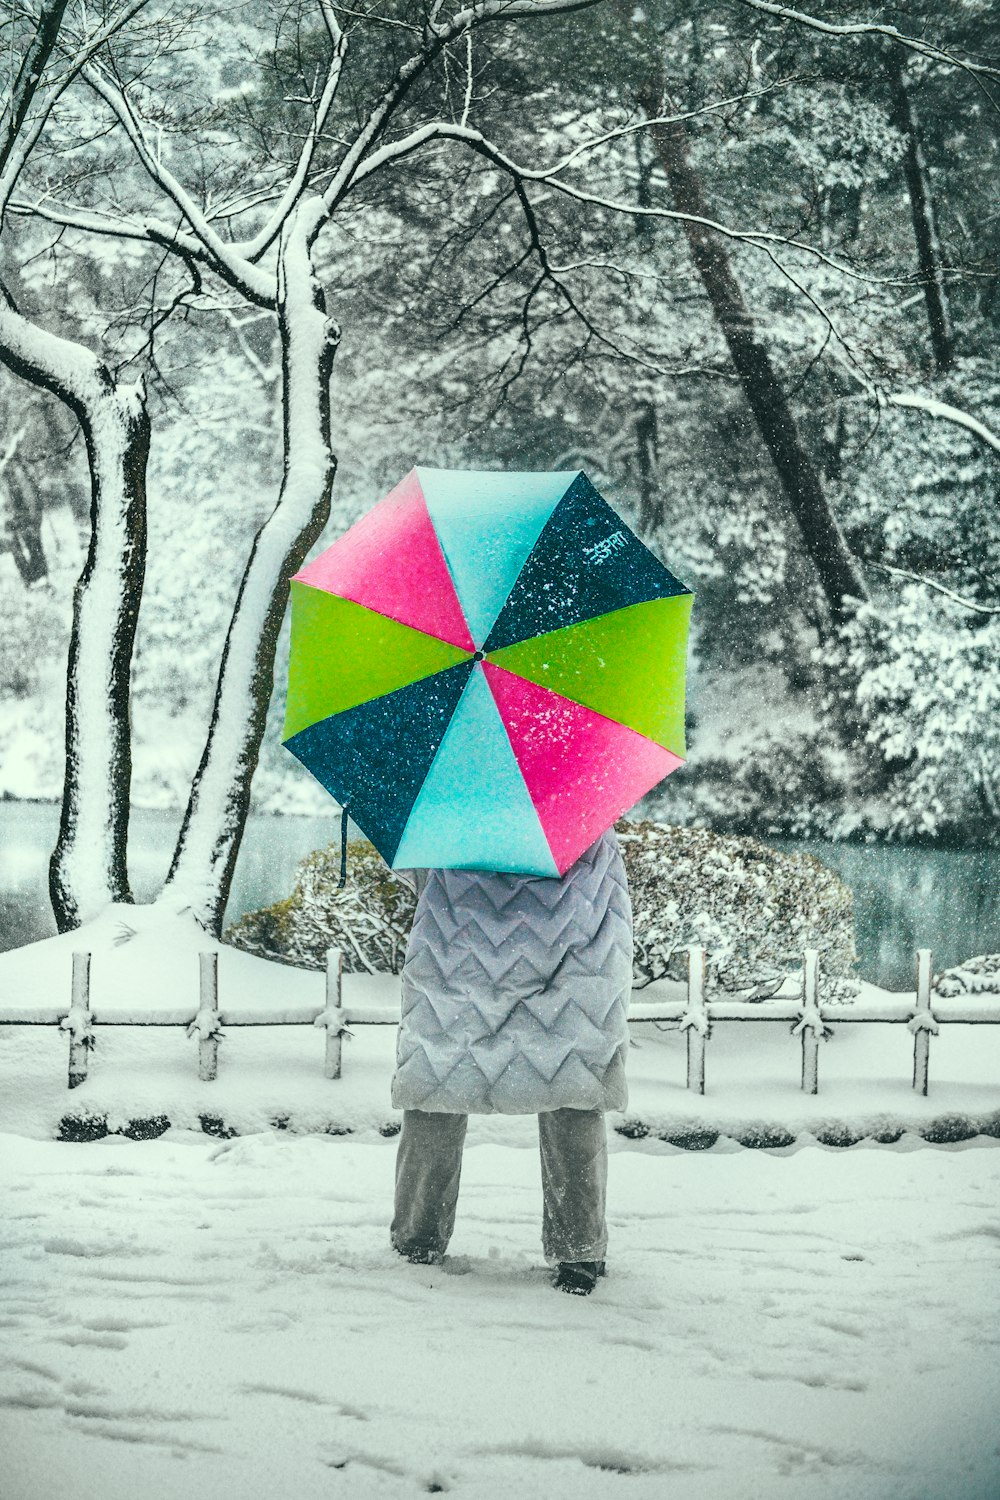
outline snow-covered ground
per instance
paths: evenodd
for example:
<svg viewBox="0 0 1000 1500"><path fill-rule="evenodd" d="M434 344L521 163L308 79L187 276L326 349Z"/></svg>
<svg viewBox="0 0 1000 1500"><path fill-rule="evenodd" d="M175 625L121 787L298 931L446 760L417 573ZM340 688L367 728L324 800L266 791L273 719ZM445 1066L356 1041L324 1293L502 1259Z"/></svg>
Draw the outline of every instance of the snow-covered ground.
<svg viewBox="0 0 1000 1500"><path fill-rule="evenodd" d="M394 1143L265 1133L222 1142L175 1130L153 1143L111 1138L82 1146L0 1137L4 1199L0 1431L4 1500L303 1500L447 1493L475 1500L645 1500L994 1500L1000 1490L1000 1212L1000 1145L794 1148L784 1155L736 1149L694 1154L656 1143L616 1144L611 1160L609 1275L591 1299L568 1298L550 1288L539 1249L540 1190L534 1149L470 1143L451 1258L441 1268L409 1267L387 1248Z"/></svg>
<svg viewBox="0 0 1000 1500"><path fill-rule="evenodd" d="M324 1034L309 1024L225 1027L226 1007L309 1019L322 1004L324 978L221 949L218 978L225 1033L216 1081L198 1081L197 1041L184 1033L197 1001L198 949L216 946L186 918L138 907L112 910L88 929L0 956L0 1016L68 1005L72 949L90 947L97 1038L85 1084L66 1089L67 1038L52 1025L0 1025L0 1187L7 1210L0 1233L0 1495L11 1500L309 1500L451 1493L473 1500L772 1500L996 1500L1000 1493L1000 1026L945 1025L931 1044L931 1091L925 1100L910 1088L912 1038L906 1026L841 1022L820 1052L820 1094L799 1090L799 1045L788 1024L718 1023L708 1047L706 1096L685 1090L685 1037L647 1023L633 1027L628 1117L611 1116L610 1274L590 1300L555 1293L540 1255L540 1178L533 1118L476 1117L471 1121L456 1236L443 1268L409 1267L388 1249L396 1122L388 1100L395 1028L362 1025L345 1048L342 1079L323 1077ZM349 1006L392 1006L399 981L350 976L344 995ZM103 1020L153 1007L176 1010L172 1027L102 1027ZM89 1120L104 1139L72 1144L53 1140L65 1115ZM960 1144L928 1145L935 1121L990 1132ZM899 1135L897 1143L843 1145L857 1133ZM114 1132L167 1126L156 1141ZM710 1145L683 1150L657 1135ZM751 1151L774 1137L795 1144Z"/></svg>

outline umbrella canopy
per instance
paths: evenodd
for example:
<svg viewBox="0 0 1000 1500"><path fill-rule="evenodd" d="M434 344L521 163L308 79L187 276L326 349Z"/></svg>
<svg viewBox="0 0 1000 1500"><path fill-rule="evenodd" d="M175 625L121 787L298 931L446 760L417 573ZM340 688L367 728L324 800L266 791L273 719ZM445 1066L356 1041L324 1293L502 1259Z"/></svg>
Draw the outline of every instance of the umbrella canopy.
<svg viewBox="0 0 1000 1500"><path fill-rule="evenodd" d="M684 670L692 593L645 547L581 472L522 473L454 471L420 467L292 580L292 636L284 743L343 806L391 866L480 869L557 876L656 783L682 763L684 752Z"/></svg>

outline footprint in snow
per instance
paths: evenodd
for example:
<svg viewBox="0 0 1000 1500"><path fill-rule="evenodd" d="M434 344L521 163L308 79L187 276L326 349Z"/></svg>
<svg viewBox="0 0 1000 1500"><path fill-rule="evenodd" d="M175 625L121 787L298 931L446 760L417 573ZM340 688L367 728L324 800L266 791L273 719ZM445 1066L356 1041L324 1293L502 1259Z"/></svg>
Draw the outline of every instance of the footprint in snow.
<svg viewBox="0 0 1000 1500"><path fill-rule="evenodd" d="M122 1334L90 1331L85 1328L75 1332L69 1332L52 1336L53 1341L72 1347L89 1347L120 1351L125 1350L128 1346L128 1340Z"/></svg>
<svg viewBox="0 0 1000 1500"><path fill-rule="evenodd" d="M331 1409L336 1415L358 1421L370 1421L368 1414L359 1407L332 1399L315 1392L299 1388L281 1386L263 1383L245 1383L239 1387L243 1393L279 1397L296 1402Z"/></svg>

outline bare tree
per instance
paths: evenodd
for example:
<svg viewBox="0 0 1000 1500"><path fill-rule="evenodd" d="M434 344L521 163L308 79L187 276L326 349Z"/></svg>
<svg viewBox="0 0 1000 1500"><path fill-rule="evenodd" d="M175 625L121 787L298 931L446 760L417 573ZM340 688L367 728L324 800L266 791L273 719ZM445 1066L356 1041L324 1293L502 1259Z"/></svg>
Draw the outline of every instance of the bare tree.
<svg viewBox="0 0 1000 1500"><path fill-rule="evenodd" d="M549 165L518 162L470 123L473 92L467 40L482 27L524 23L587 8L599 0L476 0L448 15L438 0L410 21L388 10L358 16L328 0L316 0L310 45L319 61L291 135L298 145L288 158L272 157L266 187L258 181L218 202L201 176L201 137L183 138L184 117L172 115L172 150L159 150L160 109L146 58L109 43L142 1L130 0L100 34L61 33L47 51L54 86L43 96L47 73L38 70L38 111L49 110L70 82L102 101L101 134L110 127L123 139L153 201L124 208L112 193L101 208L71 203L48 183L15 199L16 211L86 235L112 235L147 246L185 279L184 291L161 298L153 317L162 320L182 304L245 304L274 317L282 353L284 473L276 504L254 538L229 625L206 738L161 900L171 909L188 908L209 928L221 923L249 805L251 780L259 757L288 582L326 522L336 465L329 379L340 335L331 311L341 288L329 232L367 183L390 180L416 154L451 149L474 152L505 178L528 238L521 264L533 266L522 299L523 361L531 350L533 306L544 290L563 313L579 318L587 338L614 347L578 303L568 270L550 255L537 201L553 195L579 206L680 223L716 287L734 364L753 389L761 423L770 422L772 455L796 497L797 514L835 615L865 591L796 433L793 417L751 321L725 251L726 241L756 247L795 246L839 270L831 256L766 229L737 230L712 219L686 156L683 122L649 98L649 116L579 142ZM0 305L0 339L8 365L72 406L88 439L95 499L90 557L80 584L68 689L74 738L69 740L63 826L52 869L60 926L82 920L107 900L129 899L124 854L128 785L127 684L144 549L143 477L148 429L142 386L124 387L94 357L23 318L10 294ZM652 130L681 188L673 211L623 200L580 184L578 169L592 153L639 130ZM384 27L392 43L383 80L373 86L371 54L353 64L348 27ZM451 58L464 82L459 115L435 104L435 68ZM645 466L645 504L651 508L656 411L639 411L636 435ZM39 136L29 107L15 136L23 165ZM79 851L102 849L100 880Z"/></svg>
<svg viewBox="0 0 1000 1500"><path fill-rule="evenodd" d="M91 480L91 536L85 564L75 589L66 700L66 772L58 839L50 864L50 892L57 923L62 930L97 914L109 900L130 900L126 854L131 757L128 714L129 672L144 571L145 473L149 436L144 383L120 383L111 368L86 347L45 329L20 311L11 288L0 280L0 360L17 375L60 399L75 414L84 435ZM4 223L18 182L60 96L98 50L147 2L129 0L93 31L82 24L65 32L65 0L45 0L36 16L26 9L18 19L28 40L0 122L0 227Z"/></svg>
<svg viewBox="0 0 1000 1500"><path fill-rule="evenodd" d="M736 0L742 6L777 20L794 25L832 39L854 41L865 38L878 38L891 46L965 72L983 83L1000 82L1000 68L937 42L933 37L917 35L900 29L890 23L874 20L847 22L826 19L773 0Z"/></svg>
<svg viewBox="0 0 1000 1500"><path fill-rule="evenodd" d="M230 622L207 737L160 902L192 911L208 927L219 928L245 824L273 681L274 654L291 578L327 520L335 463L332 447L329 377L340 333L327 311L329 295L316 261L316 242L360 186L423 151L447 144L474 152L508 176L521 210L537 272L525 291L525 314L541 287L551 287L569 310L586 321L560 272L551 264L529 191L535 183L579 201L588 195L563 177L568 167L633 126L603 134L543 168L518 164L472 126L433 116L398 134L408 96L448 47L487 24L537 19L587 7L595 0L480 0L445 19L436 5L423 28L409 28L414 42L343 145L333 166L323 165L324 186L319 190L319 147L345 72L350 44L330 0L317 0L328 43L326 66L311 101L312 117L296 163L270 193L275 206L248 240L223 238L205 207L174 175L156 151L132 93L107 62L88 63L81 74L124 131L145 174L160 196L163 211L114 226L105 218L46 205L45 215L75 228L148 239L184 265L209 272L250 304L276 312L283 354L284 478L275 508L255 538ZM181 217L178 225L165 218L167 210ZM627 214L631 204L608 205Z"/></svg>

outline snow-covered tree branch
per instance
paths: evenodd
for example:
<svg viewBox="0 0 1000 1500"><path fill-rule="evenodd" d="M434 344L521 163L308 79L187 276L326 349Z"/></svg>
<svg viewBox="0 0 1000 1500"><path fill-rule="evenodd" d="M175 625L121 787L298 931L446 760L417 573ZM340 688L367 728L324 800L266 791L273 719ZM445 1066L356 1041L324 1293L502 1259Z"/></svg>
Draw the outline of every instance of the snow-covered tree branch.
<svg viewBox="0 0 1000 1500"><path fill-rule="evenodd" d="M283 372L284 477L275 508L255 538L240 587L223 652L208 735L161 900L173 907L190 908L203 923L217 927L222 917L249 805L251 782L260 748L273 681L274 653L287 601L289 583L326 522L336 464L331 449L330 375L340 331L327 314L325 296L312 265L309 238L314 231L314 206L308 198L286 221L280 246L277 297Z"/></svg>
<svg viewBox="0 0 1000 1500"><path fill-rule="evenodd" d="M137 14L148 5L149 0L127 0L114 11L107 22L92 33L83 33L67 38L66 9L68 0L43 0L37 16L27 7L19 7L24 23L34 29L34 35L23 56L8 99L4 101L3 122L0 128L0 224L7 204L28 159L40 138L53 108L65 89L73 82L90 59ZM65 54L62 67L46 76L52 54L57 49Z"/></svg>
<svg viewBox="0 0 1000 1500"><path fill-rule="evenodd" d="M950 422L970 432L995 452L1000 453L1000 436L980 420L948 403L915 394L897 393L886 397L889 404L900 407L913 409L924 412L929 417Z"/></svg>
<svg viewBox="0 0 1000 1500"><path fill-rule="evenodd" d="M904 32L892 24L871 20L859 22L840 22L828 20L772 0L738 0L738 3L750 9L783 21L788 21L830 38L851 39L875 37L929 59L961 70L975 76L1000 81L1000 68L979 62L972 58L960 56L950 49L937 44L931 39Z"/></svg>
<svg viewBox="0 0 1000 1500"><path fill-rule="evenodd" d="M587 7L577 3L513 4L490 0L429 24L411 55L397 67L346 146L329 183L318 196L310 186L348 56L348 40L333 6L321 0L317 10L328 45L324 76L302 144L267 218L245 242L221 234L210 210L168 164L146 111L128 81L127 64L113 53L81 60L76 70L113 117L158 198L146 211L62 210L49 191L38 203L39 215L77 230L140 239L209 272L252 305L276 310L282 349L286 473L273 514L258 533L236 601L221 664L208 734L162 899L191 908L204 924L217 927L224 909L246 813L272 682L274 653L290 578L326 521L335 464L331 448L329 378L339 331L326 314L326 297L313 260L316 238L338 209L360 163L446 47L481 26L569 13ZM18 197L18 211L31 214L32 200L27 194ZM70 876L62 900L71 913Z"/></svg>

